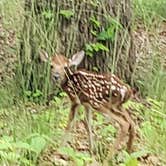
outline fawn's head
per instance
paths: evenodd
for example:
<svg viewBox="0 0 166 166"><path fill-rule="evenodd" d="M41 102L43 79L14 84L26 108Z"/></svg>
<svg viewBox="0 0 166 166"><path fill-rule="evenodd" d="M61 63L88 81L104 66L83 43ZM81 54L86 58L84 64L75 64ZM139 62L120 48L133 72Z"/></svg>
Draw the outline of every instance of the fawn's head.
<svg viewBox="0 0 166 166"><path fill-rule="evenodd" d="M69 71L72 66L77 67L82 61L84 57L84 51L77 52L77 53L73 55L71 59L69 59L62 55L55 55L50 58L46 52L42 50L40 53L40 59L44 62L49 62L51 67L51 76L52 80L58 82L56 81L61 82L66 79L66 74L68 74L68 69Z"/></svg>

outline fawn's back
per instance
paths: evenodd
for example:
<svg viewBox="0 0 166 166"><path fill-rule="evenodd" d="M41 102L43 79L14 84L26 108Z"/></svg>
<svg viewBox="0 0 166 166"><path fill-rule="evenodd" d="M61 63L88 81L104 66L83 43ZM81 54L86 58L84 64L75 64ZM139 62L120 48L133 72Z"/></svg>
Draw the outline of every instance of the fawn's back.
<svg viewBox="0 0 166 166"><path fill-rule="evenodd" d="M113 74L99 74L92 72L84 70L71 70L72 65L73 66L78 66L82 60L84 56L84 52L82 51L74 55L72 59L69 59L64 56L60 55L56 56L52 56L50 63L51 65L51 76L53 80L55 83L59 82L64 91L68 94L72 102L74 102L78 97L79 99L81 104L88 103L94 108L97 109L101 107L102 106L108 107L117 106L115 107L120 106L129 99L131 95L131 91L130 87ZM48 61L48 56L45 52L45 54L41 54L41 59L44 61Z"/></svg>
<svg viewBox="0 0 166 166"><path fill-rule="evenodd" d="M105 106L108 107L108 103L112 106L117 106L122 104L127 101L130 97L131 95L131 91L128 85L125 84L114 75L112 74L98 74L84 70L78 70L69 75L69 80L62 84L62 88L64 89L71 99L72 101L77 95L80 100L81 103L89 103L93 108L97 109L101 107L101 106Z"/></svg>

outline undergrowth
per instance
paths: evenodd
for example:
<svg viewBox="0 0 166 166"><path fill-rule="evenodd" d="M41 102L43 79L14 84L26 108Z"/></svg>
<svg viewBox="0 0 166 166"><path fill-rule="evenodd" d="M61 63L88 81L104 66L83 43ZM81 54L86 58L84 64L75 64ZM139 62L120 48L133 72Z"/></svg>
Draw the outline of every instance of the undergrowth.
<svg viewBox="0 0 166 166"><path fill-rule="evenodd" d="M3 166L5 164L10 165L14 164L19 165L33 165L40 164L45 161L44 156L42 159L43 154L47 156L51 153L54 153L48 150L54 149L56 155L57 151L65 155L69 155L71 163L74 162L81 166L87 163L92 162L94 157L95 157L98 162L102 162L108 151L108 143L113 141L116 130L110 125L105 125L105 120L102 115L98 114L95 115L96 117L93 123L93 127L98 136L101 135L95 141L95 145L97 154L91 158L88 152L79 152L71 147L60 147L61 139L63 136L65 127L67 123L69 110L69 105L64 106L66 101L66 97L60 99L55 99L53 102L52 108L46 109L42 106L30 105L25 106L13 107L6 109L0 109L0 116L1 120L0 127L0 134L2 135L0 139L0 162ZM139 162L141 157L148 154L157 156L159 157L158 162L165 163L166 147L165 141L166 137L165 133L166 131L165 115L165 110L166 106L164 102L159 101L149 98L148 99L149 107L143 105L143 104L131 101L126 104L126 108L127 107L134 111L134 114L137 114L137 117L143 117L142 122L139 128L137 129L139 134L139 141L135 142L136 151L129 155L125 150L120 153L116 159L121 166L137 166ZM56 160L50 159L48 162L56 164ZM80 116L75 120L80 121Z"/></svg>
<svg viewBox="0 0 166 166"><path fill-rule="evenodd" d="M159 19L164 20L166 19L166 1L164 0L154 1L156 0L134 0L133 2L134 18L139 20L142 21L143 21L144 25L150 29L152 28L152 29L154 28L150 26L155 22L155 21Z"/></svg>

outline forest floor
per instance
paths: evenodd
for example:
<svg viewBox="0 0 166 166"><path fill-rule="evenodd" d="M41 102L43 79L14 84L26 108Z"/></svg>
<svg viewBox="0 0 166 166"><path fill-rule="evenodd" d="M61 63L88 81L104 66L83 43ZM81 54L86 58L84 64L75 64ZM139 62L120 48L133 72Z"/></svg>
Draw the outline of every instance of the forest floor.
<svg viewBox="0 0 166 166"><path fill-rule="evenodd" d="M0 110L0 130L1 136L0 141L1 143L0 148L1 162L7 162L10 166L19 165L37 165L41 166L66 165L73 165L82 166L80 165L94 166L101 165L110 150L110 146L113 142L116 134L116 130L113 126L109 124L109 120L104 118L98 113L93 112L93 136L95 148L95 153L91 156L89 150L88 135L84 123L84 111L82 107L79 108L78 114L75 120L73 130L68 134L65 133L65 127L67 123L69 111L68 99L65 97L57 98L47 107L30 103L25 105L20 104L20 106ZM117 166L162 166L166 165L165 154L166 156L166 148L164 143L165 139L166 124L165 119L162 115L161 110L165 108L165 103L148 98L145 103L145 100L139 102L133 101L128 102L125 106L130 112L134 121L137 134L134 144L134 151L129 155L125 149L125 145L119 152L118 155L114 157L108 165ZM67 139L67 144L63 146L62 142Z"/></svg>

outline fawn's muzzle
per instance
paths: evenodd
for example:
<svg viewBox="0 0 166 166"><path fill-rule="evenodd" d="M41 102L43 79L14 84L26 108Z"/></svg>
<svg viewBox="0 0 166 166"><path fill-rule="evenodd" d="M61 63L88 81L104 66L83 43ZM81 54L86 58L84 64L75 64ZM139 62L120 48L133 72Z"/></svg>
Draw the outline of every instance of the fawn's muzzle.
<svg viewBox="0 0 166 166"><path fill-rule="evenodd" d="M56 81L58 81L60 78L60 74L58 73L54 73L53 75L53 79Z"/></svg>

